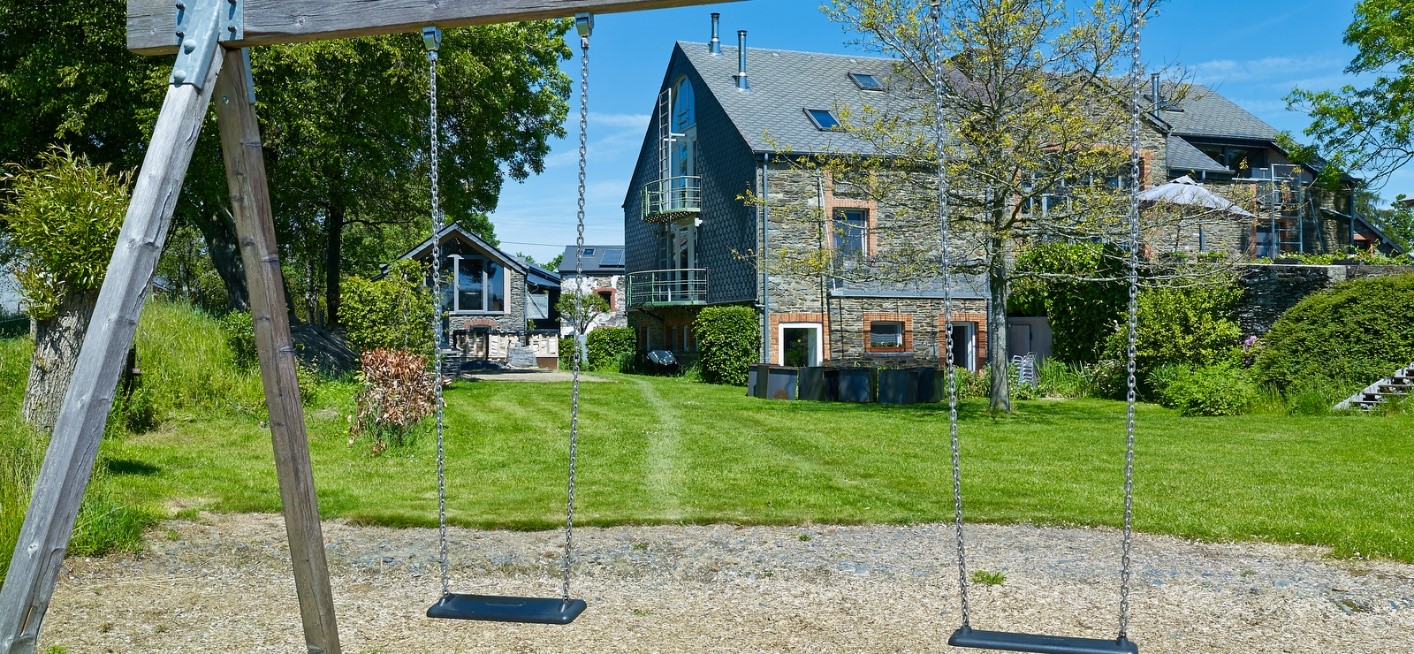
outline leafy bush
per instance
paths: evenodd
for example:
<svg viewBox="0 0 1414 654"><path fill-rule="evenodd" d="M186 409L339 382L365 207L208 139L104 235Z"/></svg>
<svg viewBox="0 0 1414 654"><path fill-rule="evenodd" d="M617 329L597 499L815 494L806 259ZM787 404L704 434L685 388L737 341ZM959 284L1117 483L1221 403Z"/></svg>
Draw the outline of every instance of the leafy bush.
<svg viewBox="0 0 1414 654"><path fill-rule="evenodd" d="M744 306L707 307L699 313L694 325L698 340L699 362L704 380L711 383L745 386L747 379L748 367L757 361L760 342L760 327L756 313L752 308Z"/></svg>
<svg viewBox="0 0 1414 654"><path fill-rule="evenodd" d="M1170 368L1163 389L1158 395L1161 405L1176 409L1184 416L1217 416L1238 415L1246 411L1260 399L1260 393L1246 371L1230 363L1224 363L1198 368L1179 366Z"/></svg>
<svg viewBox="0 0 1414 654"><path fill-rule="evenodd" d="M576 348L574 337L562 337L559 343L559 366L561 370L572 370L574 353Z"/></svg>
<svg viewBox="0 0 1414 654"><path fill-rule="evenodd" d="M362 352L376 348L408 350L430 354L433 347L432 327L433 299L422 283L425 268L416 261L406 260L395 263L383 278L376 281L355 277L345 278L341 291L340 319L346 330L346 337L351 346Z"/></svg>
<svg viewBox="0 0 1414 654"><path fill-rule="evenodd" d="M1151 371L1164 364L1186 364L1196 367L1210 366L1226 360L1239 344L1241 329L1233 318L1236 305L1241 296L1241 290L1231 283L1174 288L1165 287L1144 289L1138 297L1138 316L1136 374L1141 393L1149 392L1148 378ZM1122 370L1127 359L1127 328L1121 324L1106 342L1104 359L1116 361ZM1113 391L1115 384L1108 380L1103 386L1107 391ZM1124 376L1121 372L1119 387L1124 385Z"/></svg>
<svg viewBox="0 0 1414 654"><path fill-rule="evenodd" d="M1108 333L1125 308L1128 299L1124 254L1115 247L1092 243L1049 243L1034 247L1021 256L1017 263L1017 272L1043 274L1049 276L1041 279L1033 278L1021 283L1014 297L1033 314L1038 307L1043 309L1053 333L1052 355L1061 361L1076 363L1093 363L1100 357ZM1048 277L1061 274L1068 277Z"/></svg>
<svg viewBox="0 0 1414 654"><path fill-rule="evenodd" d="M1287 390L1299 381L1323 380L1345 384L1348 393L1385 376L1414 360L1414 274L1394 277L1375 277L1348 281L1304 298L1279 318L1265 337L1254 366L1259 380Z"/></svg>
<svg viewBox="0 0 1414 654"><path fill-rule="evenodd" d="M586 337L589 364L592 369L601 371L624 372L632 369L637 342L636 333L631 327L600 327L589 333Z"/></svg>
<svg viewBox="0 0 1414 654"><path fill-rule="evenodd" d="M258 354L253 327L252 317L249 312L241 311L231 311L222 316L219 322L222 330L225 335L227 344L231 351L235 365L243 369L251 369L258 365Z"/></svg>
<svg viewBox="0 0 1414 654"><path fill-rule="evenodd" d="M436 376L429 374L426 358L413 352L375 348L361 355L361 387L355 398L357 408L349 441L351 445L359 436L368 435L372 440L372 450L375 455L380 454L390 446L410 444L417 424L436 410Z"/></svg>

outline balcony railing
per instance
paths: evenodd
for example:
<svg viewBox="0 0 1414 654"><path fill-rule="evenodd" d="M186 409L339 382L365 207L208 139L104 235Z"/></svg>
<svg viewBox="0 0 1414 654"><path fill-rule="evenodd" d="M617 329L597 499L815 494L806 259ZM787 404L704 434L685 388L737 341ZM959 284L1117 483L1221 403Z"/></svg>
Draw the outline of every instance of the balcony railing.
<svg viewBox="0 0 1414 654"><path fill-rule="evenodd" d="M703 269L669 269L629 273L627 283L629 306L680 305L705 304L707 289L707 271Z"/></svg>
<svg viewBox="0 0 1414 654"><path fill-rule="evenodd" d="M696 176L679 176L649 182L643 187L642 208L642 219L647 222L667 222L690 215L698 214L701 210L701 178Z"/></svg>

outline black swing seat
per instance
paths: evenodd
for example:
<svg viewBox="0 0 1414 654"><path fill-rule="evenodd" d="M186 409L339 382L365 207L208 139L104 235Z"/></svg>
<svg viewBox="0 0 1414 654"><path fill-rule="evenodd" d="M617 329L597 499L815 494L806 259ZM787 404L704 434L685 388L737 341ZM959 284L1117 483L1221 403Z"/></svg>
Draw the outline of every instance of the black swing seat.
<svg viewBox="0 0 1414 654"><path fill-rule="evenodd" d="M1139 654L1136 644L1124 638L1104 639L1042 635L970 629L965 627L957 630L948 640L949 645L959 647L1044 654Z"/></svg>
<svg viewBox="0 0 1414 654"><path fill-rule="evenodd" d="M585 601L577 599L494 596L447 593L427 610L427 617L434 618L563 625L569 624L588 607Z"/></svg>

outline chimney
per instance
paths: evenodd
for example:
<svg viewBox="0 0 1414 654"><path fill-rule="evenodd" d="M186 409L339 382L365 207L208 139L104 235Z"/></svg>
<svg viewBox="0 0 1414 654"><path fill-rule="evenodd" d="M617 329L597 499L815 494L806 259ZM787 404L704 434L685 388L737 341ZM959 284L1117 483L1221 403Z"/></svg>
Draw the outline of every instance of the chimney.
<svg viewBox="0 0 1414 654"><path fill-rule="evenodd" d="M746 30L738 30L738 37L739 72L734 77L738 89L742 91L749 91L749 87L747 71Z"/></svg>
<svg viewBox="0 0 1414 654"><path fill-rule="evenodd" d="M1165 103L1161 96L1161 86L1159 73L1151 73L1152 98L1154 103L1153 108L1153 116L1157 119L1162 119L1160 112L1164 107Z"/></svg>
<svg viewBox="0 0 1414 654"><path fill-rule="evenodd" d="M719 29L720 13L714 11L711 15L711 38L709 44L709 52L714 55L721 55L721 45L719 35Z"/></svg>

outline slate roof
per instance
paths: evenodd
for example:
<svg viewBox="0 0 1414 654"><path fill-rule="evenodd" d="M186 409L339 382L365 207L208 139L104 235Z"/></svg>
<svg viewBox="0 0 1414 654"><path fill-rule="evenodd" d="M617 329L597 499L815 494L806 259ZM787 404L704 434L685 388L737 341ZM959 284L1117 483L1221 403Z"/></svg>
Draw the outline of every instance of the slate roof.
<svg viewBox="0 0 1414 654"><path fill-rule="evenodd" d="M1230 174L1232 171L1200 151L1181 136L1171 135L1167 137L1167 158L1166 165L1170 170L1181 171L1207 172L1225 174Z"/></svg>
<svg viewBox="0 0 1414 654"><path fill-rule="evenodd" d="M604 246L600 245L584 245L583 273L594 275L606 275L624 274L626 269L624 252L625 246L621 245ZM566 247L561 259L558 271L561 276L574 275L576 270L576 246L571 245Z"/></svg>
<svg viewBox="0 0 1414 654"><path fill-rule="evenodd" d="M559 286L560 280L559 275L535 265L529 264L507 254L456 223L452 223L443 228L439 235L438 242L445 242L450 236L471 244L491 258L525 275L530 283L542 286ZM415 259L424 259L430 256L430 251L433 239L429 237L425 240L402 255L398 260ZM374 278L381 278L386 272L386 266L384 272Z"/></svg>
<svg viewBox="0 0 1414 654"><path fill-rule="evenodd" d="M738 48L723 46L721 55L710 54L706 43L677 42L677 46L706 83L707 89L694 89L698 93L710 93L728 115L752 150L757 153L788 151L800 153L849 152L868 154L871 149L863 140L844 132L819 130L805 113L806 109L848 109L857 112L866 104L878 110L906 111L911 103L894 83L904 84L903 78L893 79L897 61L883 58L752 48L747 48L749 91L738 90L734 77L738 69ZM871 74L884 84L886 91L863 91L849 77L849 73Z"/></svg>
<svg viewBox="0 0 1414 654"><path fill-rule="evenodd" d="M1219 93L1204 85L1193 84L1176 104L1183 111L1161 111L1161 118L1171 126L1171 133L1201 141L1205 136L1217 139L1246 139L1272 142L1277 137L1277 130ZM1164 92L1172 95L1174 91L1173 84L1168 84Z"/></svg>

